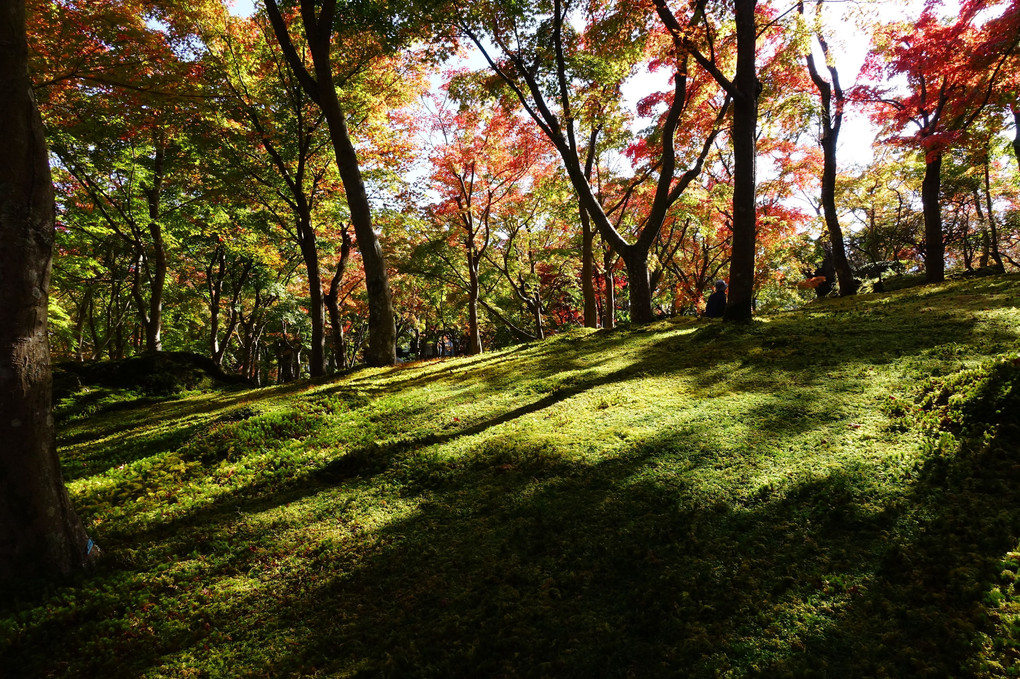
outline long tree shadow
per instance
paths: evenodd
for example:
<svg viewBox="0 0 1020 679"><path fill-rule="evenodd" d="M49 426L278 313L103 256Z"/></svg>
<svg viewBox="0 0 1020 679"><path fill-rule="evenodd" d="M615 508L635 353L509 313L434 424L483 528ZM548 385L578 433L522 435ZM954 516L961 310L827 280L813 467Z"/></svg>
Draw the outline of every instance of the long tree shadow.
<svg viewBox="0 0 1020 679"><path fill-rule="evenodd" d="M340 544L310 543L306 570L276 580L272 593L256 592L187 618L195 627L173 640L154 640L168 657L182 648L199 656L207 643L234 675L455 676L764 676L947 676L966 664L981 622L977 603L995 577L993 565L1019 527L1015 432L972 455L932 458L925 464L911 496L869 497L870 466L846 466L763 493L745 493L711 481L719 463L717 442L693 427L661 432L598 464L571 459L539 439L492 438L460 461L435 461L421 451L533 415L589 390L642 375L682 372L710 382L711 357L682 355L691 337L650 338L643 349L618 368L597 370L583 355L589 342L603 350L626 337L582 337L566 356L535 350L534 367L543 381L529 401L492 417L388 444L347 450L337 461L281 484L247 487L154 529L123 536L142 546L162 539L150 559L162 560L216 546L187 544L201 531L224 532L234 516L300 502L339 486L364 484L399 471L403 492L426 500L419 511L379 528L374 550L355 560ZM761 350L743 358L748 378L733 381L736 389L769 391L776 375L809 375L781 323L773 323L765 333L707 326L694 332L694 342L735 344ZM764 426L803 433L800 409L817 414L813 388L749 414ZM137 661L96 659L92 669L108 676L138 676L153 668L141 637L118 648L138 648ZM286 638L272 667L251 667L245 655L246 645ZM876 342L862 356L835 352L833 365L896 358L901 350ZM232 577L249 572L256 557L239 553L224 567ZM237 643L216 645L198 623L229 630ZM936 338L936 322L924 329L907 349L922 352ZM132 566L115 561L105 576L113 583ZM976 328L963 319L947 328L962 338ZM427 370L402 386L447 379ZM74 654L53 640L53 659ZM338 384L334 396L358 391ZM576 375L559 380L565 366ZM479 390L496 394L499 383ZM301 581L315 572L315 586Z"/></svg>

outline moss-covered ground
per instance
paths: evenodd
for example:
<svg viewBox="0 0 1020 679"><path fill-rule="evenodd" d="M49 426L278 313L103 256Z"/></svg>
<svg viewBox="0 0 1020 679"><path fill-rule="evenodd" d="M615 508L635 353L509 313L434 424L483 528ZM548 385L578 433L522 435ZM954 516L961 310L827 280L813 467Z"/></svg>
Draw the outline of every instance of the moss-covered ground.
<svg viewBox="0 0 1020 679"><path fill-rule="evenodd" d="M580 331L482 356L417 363L264 389L227 387L145 398L123 389L85 387L58 403L60 450L72 499L105 556L96 570L66 582L8 592L0 612L0 677L992 677L1020 676L1020 277L1005 276L819 302L742 327L685 318L607 332Z"/></svg>

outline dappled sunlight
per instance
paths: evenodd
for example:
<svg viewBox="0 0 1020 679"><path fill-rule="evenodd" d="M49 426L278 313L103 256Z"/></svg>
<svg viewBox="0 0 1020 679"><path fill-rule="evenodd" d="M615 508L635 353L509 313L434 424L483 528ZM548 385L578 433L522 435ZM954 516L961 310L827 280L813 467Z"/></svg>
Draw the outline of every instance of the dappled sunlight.
<svg viewBox="0 0 1020 679"><path fill-rule="evenodd" d="M891 298L902 310L888 314L837 300L842 310L778 315L744 328L693 320L565 336L499 353L372 370L262 390L187 395L179 400L122 405L68 422L62 433L67 468L74 502L107 557L91 577L24 604L15 618L0 619L24 646L46 651L23 665L34 676L86 657L96 673L138 676L230 675L311 676L524 676L528 667L556 677L603 677L606 670L649 676L808 676L820 667L831 676L914 676L926 667L982 667L972 640L980 638L989 657L1002 658L1020 606L1009 575L1019 522L1014 441L1004 432L965 449L971 420L1009 411L1001 389L1016 368L998 356L1018 344L1015 306L960 312L902 294Z"/></svg>

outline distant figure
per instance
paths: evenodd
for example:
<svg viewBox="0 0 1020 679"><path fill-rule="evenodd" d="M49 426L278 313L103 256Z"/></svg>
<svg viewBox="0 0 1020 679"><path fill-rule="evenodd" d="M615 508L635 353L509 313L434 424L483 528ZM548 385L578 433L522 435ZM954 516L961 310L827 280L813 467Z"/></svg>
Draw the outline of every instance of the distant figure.
<svg viewBox="0 0 1020 679"><path fill-rule="evenodd" d="M707 301L704 316L710 318L722 318L726 304L726 292L727 284L722 280L717 280L715 284L715 292L710 295Z"/></svg>

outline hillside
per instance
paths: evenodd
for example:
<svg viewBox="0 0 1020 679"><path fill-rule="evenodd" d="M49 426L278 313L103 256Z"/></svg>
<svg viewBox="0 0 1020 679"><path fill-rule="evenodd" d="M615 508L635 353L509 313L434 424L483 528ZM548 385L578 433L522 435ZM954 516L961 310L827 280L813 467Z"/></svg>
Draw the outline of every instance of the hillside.
<svg viewBox="0 0 1020 679"><path fill-rule="evenodd" d="M749 329L689 318L606 332L581 331L483 356L418 363L263 389L228 387L158 397L110 387L88 387L58 403L59 443L69 489L87 527L107 555L97 571L72 583L17 595L0 610L0 675L15 677L376 677L812 677L1017 676L1020 669L1020 276L1004 276L814 303L798 311L760 318Z"/></svg>

